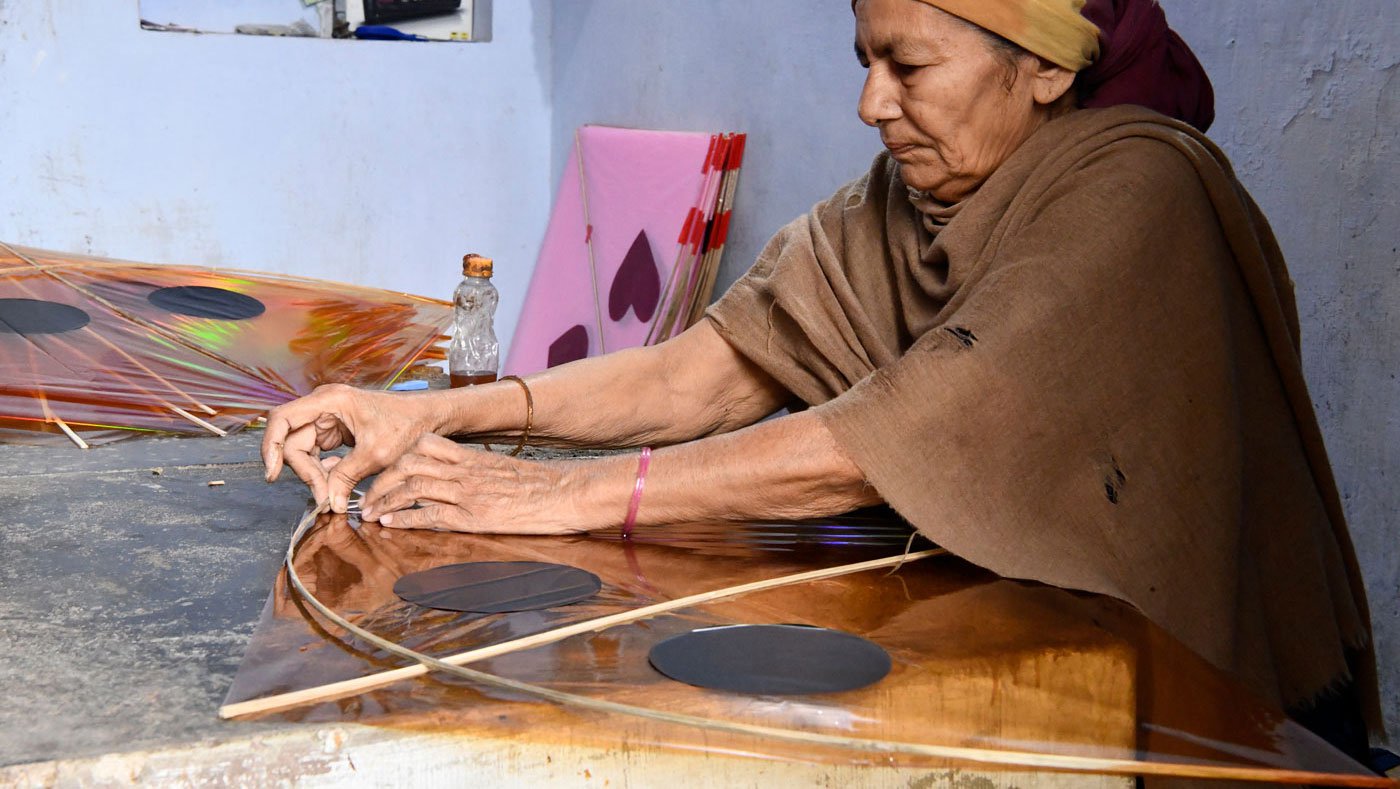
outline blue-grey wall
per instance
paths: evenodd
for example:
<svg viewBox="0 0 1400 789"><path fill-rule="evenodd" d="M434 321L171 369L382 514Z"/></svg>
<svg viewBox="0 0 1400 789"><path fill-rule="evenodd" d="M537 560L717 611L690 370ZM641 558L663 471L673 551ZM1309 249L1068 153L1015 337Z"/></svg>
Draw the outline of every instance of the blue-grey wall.
<svg viewBox="0 0 1400 789"><path fill-rule="evenodd" d="M498 329L510 338L551 201L549 162L550 3L545 0L497 1L494 42L477 44L372 42L150 32L138 28L137 0L0 0L0 241L147 261L271 270L449 298L465 251L494 255L503 298Z"/></svg>
<svg viewBox="0 0 1400 789"><path fill-rule="evenodd" d="M1287 257L1296 285L1306 371L1368 585L1392 743L1400 743L1400 484L1400 206L1400 7L1392 0L1341 0L1319 4L1304 0L1257 0L1223 3L1216 0L1163 0L1173 22L1199 54L1215 81L1220 119L1210 133L1230 154L1240 177L1268 215Z"/></svg>

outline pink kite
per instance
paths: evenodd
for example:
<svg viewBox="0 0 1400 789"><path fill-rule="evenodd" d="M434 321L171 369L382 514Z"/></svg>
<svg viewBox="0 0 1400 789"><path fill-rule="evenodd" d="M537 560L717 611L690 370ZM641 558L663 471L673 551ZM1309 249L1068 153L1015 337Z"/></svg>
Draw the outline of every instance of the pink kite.
<svg viewBox="0 0 1400 789"><path fill-rule="evenodd" d="M707 302L727 226L745 136L655 131L587 126L578 129L504 369L505 373L524 374L617 349L659 341L677 332L699 315L694 302Z"/></svg>

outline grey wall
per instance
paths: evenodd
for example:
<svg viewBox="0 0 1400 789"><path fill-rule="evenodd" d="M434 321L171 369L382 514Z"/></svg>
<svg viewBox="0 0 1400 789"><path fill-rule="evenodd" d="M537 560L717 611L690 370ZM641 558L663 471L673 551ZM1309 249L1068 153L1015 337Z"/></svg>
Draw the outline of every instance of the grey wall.
<svg viewBox="0 0 1400 789"><path fill-rule="evenodd" d="M1400 10L1394 0L1341 0L1321 5L1308 0L1162 0L1174 24L1196 49L1216 82L1220 119L1211 134L1232 155L1241 177L1269 215L1292 265L1304 327L1305 363L1369 585L1391 731L1400 733L1400 485L1400 235L1400 92ZM864 170L880 143L857 121L854 108L862 74L851 54L853 26L847 0L714 0L702 3L594 0L556 4L553 22L554 55L553 174L557 180L575 126L585 123L751 133L749 152L737 202L738 229L729 246L719 288L743 273L773 230Z"/></svg>
<svg viewBox="0 0 1400 789"><path fill-rule="evenodd" d="M1342 0L1325 4L1301 0L1257 0L1222 3L1217 0L1164 0L1171 19L1208 67L1218 91L1219 120L1210 133L1231 155L1239 175L1269 217L1287 257L1296 284L1307 374L1368 584L1392 742L1400 742L1400 484L1400 203L1400 6L1393 0Z"/></svg>

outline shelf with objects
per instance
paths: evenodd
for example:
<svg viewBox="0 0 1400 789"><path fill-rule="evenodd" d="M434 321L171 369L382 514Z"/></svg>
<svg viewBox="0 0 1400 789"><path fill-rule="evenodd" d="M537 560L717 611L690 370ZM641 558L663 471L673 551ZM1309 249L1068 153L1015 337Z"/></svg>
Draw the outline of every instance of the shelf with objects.
<svg viewBox="0 0 1400 789"><path fill-rule="evenodd" d="M191 33L218 33L297 38L321 38L455 42L490 42L492 25L492 0L228 0L216 4L197 0L139 0L140 27L153 31Z"/></svg>

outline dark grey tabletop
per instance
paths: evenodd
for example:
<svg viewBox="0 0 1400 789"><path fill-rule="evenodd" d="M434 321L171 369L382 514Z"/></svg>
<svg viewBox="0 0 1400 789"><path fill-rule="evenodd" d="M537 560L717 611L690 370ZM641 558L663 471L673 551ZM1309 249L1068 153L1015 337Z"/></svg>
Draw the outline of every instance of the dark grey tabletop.
<svg viewBox="0 0 1400 789"><path fill-rule="evenodd" d="M257 452L261 430L225 438L137 439L97 448L0 446L0 699L0 765L66 758L287 727L288 723L233 723L220 721L215 712L237 668L278 568L291 529L308 501L305 487L289 474L271 486L264 482Z"/></svg>

